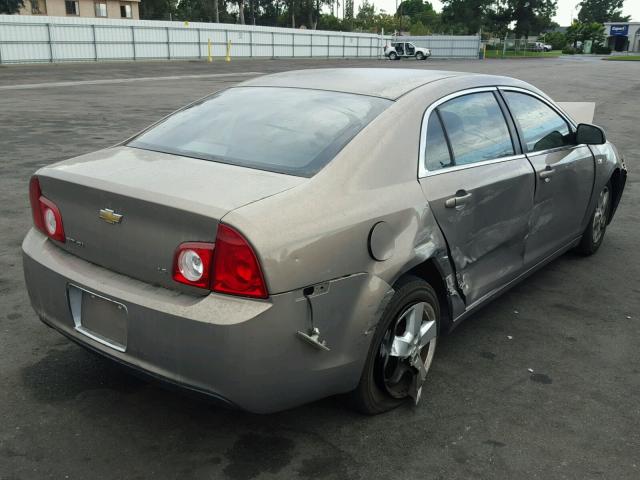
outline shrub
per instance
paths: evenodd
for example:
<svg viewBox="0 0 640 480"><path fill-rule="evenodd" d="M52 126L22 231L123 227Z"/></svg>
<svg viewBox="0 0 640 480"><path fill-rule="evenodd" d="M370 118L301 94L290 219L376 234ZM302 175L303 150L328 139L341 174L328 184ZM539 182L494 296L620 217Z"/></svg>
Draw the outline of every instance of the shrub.
<svg viewBox="0 0 640 480"><path fill-rule="evenodd" d="M603 55L607 55L611 54L612 50L608 46L602 45L595 45L593 48L593 53L596 54Z"/></svg>
<svg viewBox="0 0 640 480"><path fill-rule="evenodd" d="M560 32L548 32L544 37L544 42L551 45L553 50L560 50L567 44L567 40L565 35Z"/></svg>
<svg viewBox="0 0 640 480"><path fill-rule="evenodd" d="M562 53L572 55L577 53L576 49L572 46L567 45L562 49Z"/></svg>

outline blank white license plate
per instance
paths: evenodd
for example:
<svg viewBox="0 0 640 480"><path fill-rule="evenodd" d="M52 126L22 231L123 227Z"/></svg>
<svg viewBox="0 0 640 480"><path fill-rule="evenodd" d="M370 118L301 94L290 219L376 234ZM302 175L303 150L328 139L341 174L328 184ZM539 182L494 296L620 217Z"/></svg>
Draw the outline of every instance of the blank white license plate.
<svg viewBox="0 0 640 480"><path fill-rule="evenodd" d="M73 285L69 284L68 289L69 303L75 326L75 330L100 343L122 352L126 351L127 337L127 308L121 303Z"/></svg>

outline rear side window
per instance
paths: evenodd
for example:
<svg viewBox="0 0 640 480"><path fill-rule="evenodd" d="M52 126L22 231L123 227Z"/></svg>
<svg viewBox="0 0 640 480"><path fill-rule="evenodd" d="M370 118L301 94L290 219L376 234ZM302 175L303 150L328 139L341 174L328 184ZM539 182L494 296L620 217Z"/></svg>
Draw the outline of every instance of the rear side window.
<svg viewBox="0 0 640 480"><path fill-rule="evenodd" d="M433 111L429 118L427 128L427 134L425 150L425 166L428 171L435 171L452 165L450 153L441 123L437 112Z"/></svg>
<svg viewBox="0 0 640 480"><path fill-rule="evenodd" d="M327 164L356 134L393 102L375 97L327 91L269 87L236 87L211 96L178 112L133 140L128 145L133 147L265 170L308 177L312 176Z"/></svg>
<svg viewBox="0 0 640 480"><path fill-rule="evenodd" d="M543 102L530 95L506 90L503 94L510 110L522 134L526 152L533 152L571 145L573 141L570 128L565 120L555 111Z"/></svg>
<svg viewBox="0 0 640 480"><path fill-rule="evenodd" d="M492 92L481 92L461 96L444 103L438 107L438 111L451 145L454 165L464 165L509 156L515 153L510 133L505 118L495 97Z"/></svg>

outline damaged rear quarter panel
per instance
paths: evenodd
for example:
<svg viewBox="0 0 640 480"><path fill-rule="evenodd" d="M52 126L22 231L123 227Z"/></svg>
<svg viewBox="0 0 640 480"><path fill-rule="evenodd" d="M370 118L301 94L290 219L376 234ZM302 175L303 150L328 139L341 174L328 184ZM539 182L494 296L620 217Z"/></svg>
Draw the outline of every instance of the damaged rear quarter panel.
<svg viewBox="0 0 640 480"><path fill-rule="evenodd" d="M465 307L457 293L454 272L448 256L446 243L417 178L422 115L431 103L455 91L476 86L486 80L483 76L450 79L421 87L400 98L365 128L322 170L305 183L273 196L231 211L223 220L241 231L255 248L261 261L270 295L365 273L370 285L364 303L368 319L352 310L354 299L337 291L342 287L336 284L327 295L314 299L318 304L317 320L331 350L327 355L342 355L364 336L366 344L388 300L390 288L401 275L427 260L434 259L442 276L456 317ZM371 256L368 243L371 230L378 222L385 222L393 233L393 245L387 245L390 254L387 260L377 261ZM385 284L387 288L374 287L376 283ZM495 82L495 77L486 77L487 82Z"/></svg>

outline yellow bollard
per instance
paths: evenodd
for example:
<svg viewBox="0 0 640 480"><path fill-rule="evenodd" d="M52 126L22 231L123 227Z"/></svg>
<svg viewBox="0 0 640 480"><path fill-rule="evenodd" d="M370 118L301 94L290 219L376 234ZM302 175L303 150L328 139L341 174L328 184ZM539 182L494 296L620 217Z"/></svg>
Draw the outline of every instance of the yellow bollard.
<svg viewBox="0 0 640 480"><path fill-rule="evenodd" d="M225 59L227 63L231 61L230 50L231 52L231 42L230 40L227 42L226 57Z"/></svg>
<svg viewBox="0 0 640 480"><path fill-rule="evenodd" d="M213 61L212 52L212 47L211 40L209 37L208 42L208 62L212 62Z"/></svg>

